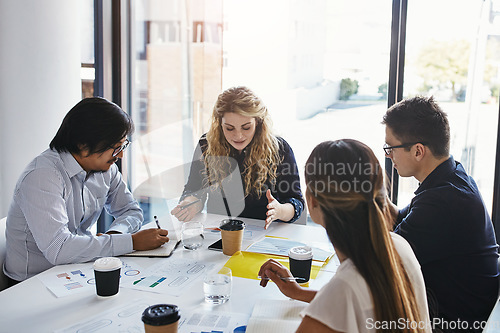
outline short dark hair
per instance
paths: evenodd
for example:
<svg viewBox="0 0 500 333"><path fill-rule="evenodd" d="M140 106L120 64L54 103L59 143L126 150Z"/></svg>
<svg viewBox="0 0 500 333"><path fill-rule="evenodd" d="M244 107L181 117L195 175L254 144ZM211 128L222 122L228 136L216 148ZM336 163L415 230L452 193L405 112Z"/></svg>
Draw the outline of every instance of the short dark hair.
<svg viewBox="0 0 500 333"><path fill-rule="evenodd" d="M450 139L450 131L448 119L446 114L434 100L432 96L428 97L416 96L416 97L405 99L395 104L389 108L383 118L383 124L389 127L397 138L404 143L420 142L428 146L435 157L445 157L449 156Z"/></svg>
<svg viewBox="0 0 500 333"><path fill-rule="evenodd" d="M62 152L80 153L82 144L88 150L90 154L102 152L108 149L125 137L133 133L134 127L132 120L119 106L101 97L92 97L83 99L72 108L65 116L54 138L50 143L50 148Z"/></svg>

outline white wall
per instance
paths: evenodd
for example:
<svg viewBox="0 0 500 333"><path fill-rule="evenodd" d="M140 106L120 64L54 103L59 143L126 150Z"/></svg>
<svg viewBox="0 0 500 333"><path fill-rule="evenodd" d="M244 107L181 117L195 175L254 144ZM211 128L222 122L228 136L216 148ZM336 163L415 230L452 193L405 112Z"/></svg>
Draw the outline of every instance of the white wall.
<svg viewBox="0 0 500 333"><path fill-rule="evenodd" d="M81 98L80 65L80 36L79 1L55 0L0 0L0 218L6 216L15 184L20 174L30 160L48 147L50 141L55 134L64 116Z"/></svg>

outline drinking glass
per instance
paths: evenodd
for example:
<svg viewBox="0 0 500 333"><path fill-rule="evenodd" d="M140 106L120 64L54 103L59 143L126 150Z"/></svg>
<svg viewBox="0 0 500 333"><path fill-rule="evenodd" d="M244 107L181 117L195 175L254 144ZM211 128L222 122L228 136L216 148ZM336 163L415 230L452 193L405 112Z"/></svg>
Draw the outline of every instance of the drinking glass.
<svg viewBox="0 0 500 333"><path fill-rule="evenodd" d="M186 222L182 224L181 233L181 238L184 248L191 250L195 250L199 248L203 245L203 238L204 240L203 232L204 228L202 223L198 222Z"/></svg>
<svg viewBox="0 0 500 333"><path fill-rule="evenodd" d="M232 286L232 274L231 269L227 267L224 267L218 271L214 271L207 274L204 278L203 288L204 292L205 302L212 304L221 304L229 300L231 294Z"/></svg>

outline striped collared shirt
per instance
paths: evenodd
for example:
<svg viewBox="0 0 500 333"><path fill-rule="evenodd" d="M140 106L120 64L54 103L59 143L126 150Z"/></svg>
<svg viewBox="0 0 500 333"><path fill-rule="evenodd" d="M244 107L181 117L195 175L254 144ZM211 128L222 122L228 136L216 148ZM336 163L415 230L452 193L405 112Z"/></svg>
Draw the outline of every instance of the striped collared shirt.
<svg viewBox="0 0 500 333"><path fill-rule="evenodd" d="M139 230L143 221L142 211L123 181L120 172L114 163L108 171L87 174L70 153L61 153L48 149L32 161L23 172L17 183L7 217L6 234L7 249L4 270L5 274L15 280L21 281L37 274L55 265L90 261L98 257L121 255L133 251L131 233ZM109 230L123 233L119 234L96 236L91 234L90 229L96 222L104 207L115 219Z"/></svg>

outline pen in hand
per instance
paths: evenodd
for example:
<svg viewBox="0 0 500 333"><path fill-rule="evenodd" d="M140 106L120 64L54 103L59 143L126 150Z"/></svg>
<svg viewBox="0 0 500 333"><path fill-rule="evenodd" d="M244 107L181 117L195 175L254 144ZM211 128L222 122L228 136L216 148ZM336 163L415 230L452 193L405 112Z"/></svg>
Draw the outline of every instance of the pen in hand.
<svg viewBox="0 0 500 333"><path fill-rule="evenodd" d="M193 205L201 201L201 199L198 199L185 205L181 206L180 207L181 210Z"/></svg>
<svg viewBox="0 0 500 333"><path fill-rule="evenodd" d="M299 277L280 277L281 280L286 281L290 281L303 280L303 278ZM270 280L270 278L268 277L264 277L258 276L259 279L266 280Z"/></svg>
<svg viewBox="0 0 500 333"><path fill-rule="evenodd" d="M159 222L157 216L154 216L155 221L158 229L162 229L161 228L159 224Z"/></svg>

